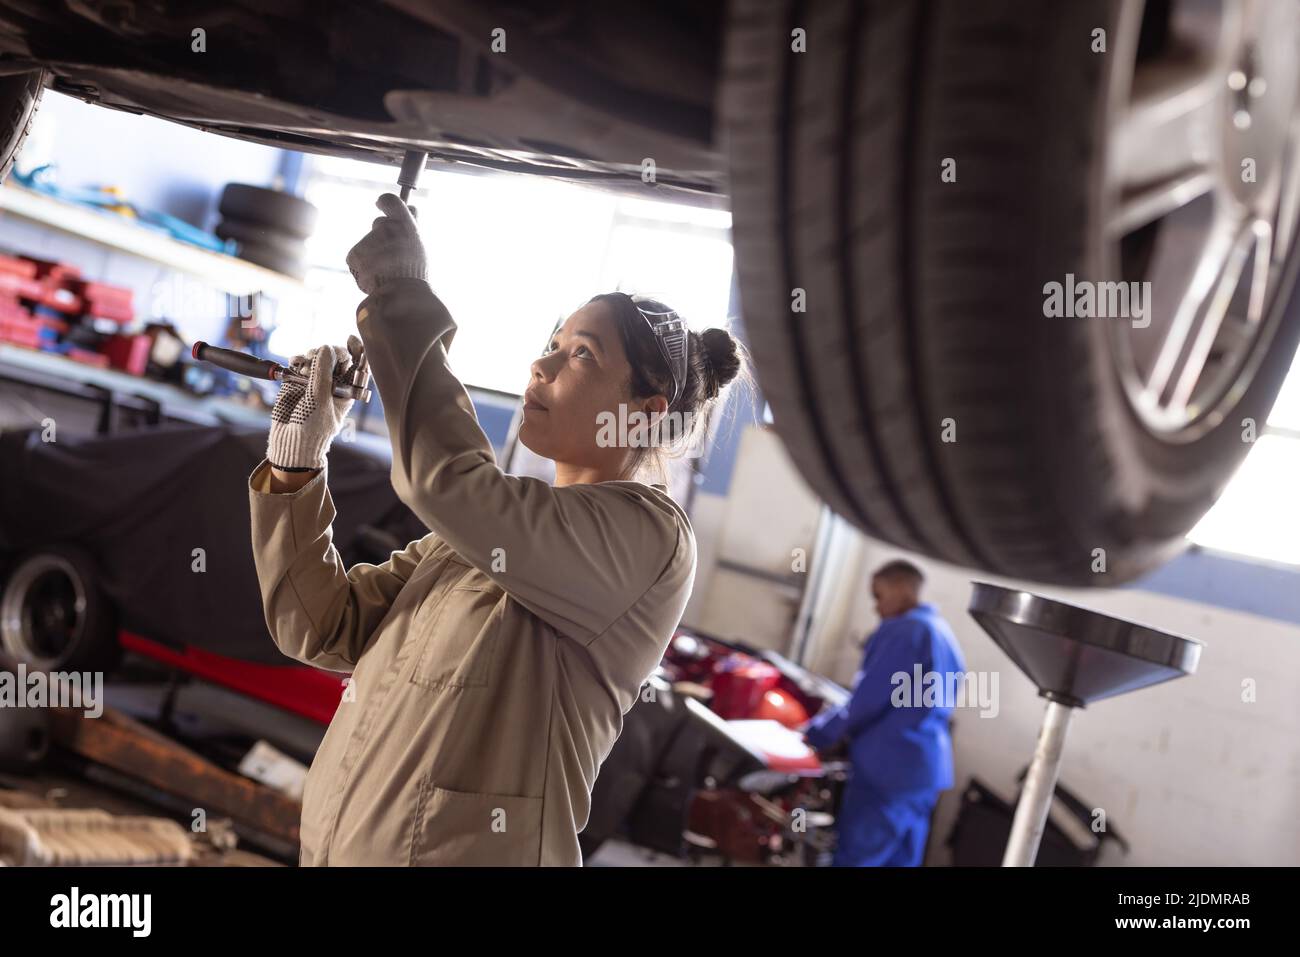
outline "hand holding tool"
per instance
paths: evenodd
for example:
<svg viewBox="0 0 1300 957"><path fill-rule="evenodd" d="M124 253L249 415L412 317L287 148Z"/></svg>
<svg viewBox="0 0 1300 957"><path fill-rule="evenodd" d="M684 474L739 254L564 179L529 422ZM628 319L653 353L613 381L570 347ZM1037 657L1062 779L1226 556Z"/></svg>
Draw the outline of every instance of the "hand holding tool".
<svg viewBox="0 0 1300 957"><path fill-rule="evenodd" d="M323 468L329 447L345 422L354 400L348 394L341 397L333 393L339 378L349 370L348 360L356 366L362 350L362 341L355 335L349 337L348 348L322 345L299 357L309 368L306 384L284 381L272 411L266 458L274 466L284 470L301 470Z"/></svg>
<svg viewBox="0 0 1300 957"><path fill-rule="evenodd" d="M236 351L213 346L205 342L197 341L192 348L192 358L210 363L245 376L284 383L288 382L307 386L309 367L305 364L300 367L287 367L275 361ZM335 379L333 393L336 397L358 399L368 401L371 395L369 366L362 347L353 356L353 364Z"/></svg>
<svg viewBox="0 0 1300 957"><path fill-rule="evenodd" d="M416 222L408 206L395 194L386 193L378 197L376 205L385 214L374 221L371 230L347 254L346 261L359 289L368 296L373 294L386 282L401 279L427 279L427 257Z"/></svg>

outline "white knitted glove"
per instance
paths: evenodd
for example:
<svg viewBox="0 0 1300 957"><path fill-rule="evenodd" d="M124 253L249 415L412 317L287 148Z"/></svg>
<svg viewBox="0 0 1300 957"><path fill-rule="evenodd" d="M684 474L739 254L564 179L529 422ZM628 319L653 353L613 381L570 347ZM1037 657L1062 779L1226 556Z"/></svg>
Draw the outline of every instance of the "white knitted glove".
<svg viewBox="0 0 1300 957"><path fill-rule="evenodd" d="M351 335L346 349L325 344L293 358L290 367L310 366L307 385L288 381L282 382L271 416L271 423L266 457L272 465L282 468L323 468L327 451L334 436L339 432L354 400L333 395L332 389L334 382L345 378L362 353L362 342L357 336Z"/></svg>
<svg viewBox="0 0 1300 957"><path fill-rule="evenodd" d="M370 295L386 280L400 278L426 279L426 255L412 210L395 194L387 193L377 198L376 205L385 215L373 221L371 231L349 251L346 261L362 293Z"/></svg>

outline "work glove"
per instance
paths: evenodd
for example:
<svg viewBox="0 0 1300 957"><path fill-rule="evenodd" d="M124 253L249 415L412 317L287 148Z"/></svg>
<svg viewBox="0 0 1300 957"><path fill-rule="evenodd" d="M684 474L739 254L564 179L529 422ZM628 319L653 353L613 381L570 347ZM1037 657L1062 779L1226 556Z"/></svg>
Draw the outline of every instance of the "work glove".
<svg viewBox="0 0 1300 957"><path fill-rule="evenodd" d="M363 346L358 336L350 335L346 349L338 346L322 345L292 359L289 366L302 372L306 366L307 384L283 380L271 414L271 424L266 457L272 465L284 469L317 469L325 467L325 455L334 437L340 430L354 401L352 397L342 398L333 395L334 382L346 380L354 364L361 359Z"/></svg>
<svg viewBox="0 0 1300 957"><path fill-rule="evenodd" d="M348 252L346 262L360 290L368 296L386 281L399 278L426 279L426 255L412 210L395 194L387 193L378 197L376 205L385 215L374 220L370 232Z"/></svg>

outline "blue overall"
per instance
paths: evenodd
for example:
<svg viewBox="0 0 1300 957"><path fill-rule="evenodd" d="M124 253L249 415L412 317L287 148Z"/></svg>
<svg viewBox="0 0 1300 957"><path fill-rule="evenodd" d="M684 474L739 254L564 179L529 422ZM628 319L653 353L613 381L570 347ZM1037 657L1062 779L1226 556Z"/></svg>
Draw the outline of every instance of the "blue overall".
<svg viewBox="0 0 1300 957"><path fill-rule="evenodd" d="M850 701L840 708L823 711L810 721L804 735L813 746L824 750L849 737L851 770L837 821L836 866L918 866L922 863L931 814L940 792L953 786L953 776L949 721L953 706L950 677L965 674L965 662L955 637L932 604L924 603L901 615L884 620L868 640L861 667L855 677Z"/></svg>

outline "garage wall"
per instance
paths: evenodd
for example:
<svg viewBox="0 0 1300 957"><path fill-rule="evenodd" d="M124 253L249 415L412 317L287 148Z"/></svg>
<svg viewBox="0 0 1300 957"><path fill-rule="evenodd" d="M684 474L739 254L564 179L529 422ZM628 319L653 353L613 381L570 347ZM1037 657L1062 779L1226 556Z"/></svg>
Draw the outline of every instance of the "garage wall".
<svg viewBox="0 0 1300 957"><path fill-rule="evenodd" d="M175 123L87 104L81 100L47 91L41 102L30 137L17 163L22 171L50 161L58 166L58 185L67 188L117 185L132 202L178 217L204 229L216 224L219 192L231 179L269 187L282 168L284 151L192 129Z"/></svg>
<svg viewBox="0 0 1300 957"><path fill-rule="evenodd" d="M1300 626L1256 615L1132 588L1091 591L1051 589L981 575L986 580L1026 589L1198 639L1207 644L1196 675L1099 703L1075 715L1069 733L1061 781L1090 806L1106 809L1108 822L1133 845L1125 865L1300 865L1300 823L1295 812L1300 784ZM839 662L837 680L850 681L860 653L855 646L876 624L865 580L871 569L898 555L912 558L928 572L926 598L939 606L957 634L970 670L997 673L999 693L997 717L984 718L972 710L956 712L954 730L957 789L945 794L938 809L929 863L947 863L946 839L957 811L959 790L974 775L1008 800L1015 796L1015 775L1031 758L1044 707L1034 688L965 612L973 573L912 556L863 538L862 559L850 584L859 596L827 658ZM1256 701L1243 702L1243 682L1254 682Z"/></svg>
<svg viewBox="0 0 1300 957"><path fill-rule="evenodd" d="M700 527L699 514L705 511L698 498L693 509L697 543L697 581L685 618L686 625L711 635L785 653L803 590L805 574L794 571L793 551L797 548L807 555L814 545L821 504L798 477L781 442L772 430L752 425L743 429L736 457L729 471L726 495L707 507L709 527ZM725 468L725 462L710 461L708 475Z"/></svg>

